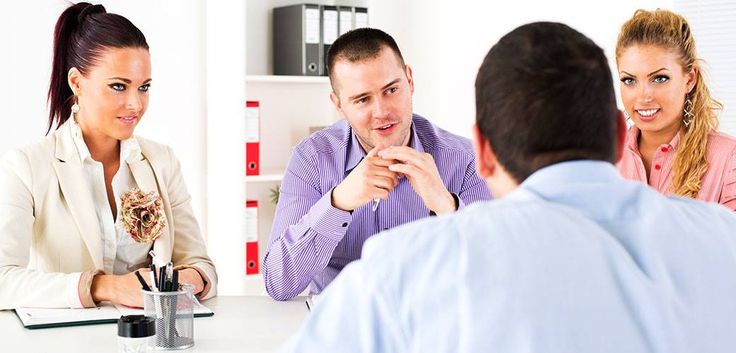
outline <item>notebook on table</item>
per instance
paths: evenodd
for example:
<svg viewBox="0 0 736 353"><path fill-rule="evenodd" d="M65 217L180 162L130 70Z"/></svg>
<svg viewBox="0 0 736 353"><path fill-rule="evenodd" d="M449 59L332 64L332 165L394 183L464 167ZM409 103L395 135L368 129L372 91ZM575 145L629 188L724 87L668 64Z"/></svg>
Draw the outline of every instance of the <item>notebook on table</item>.
<svg viewBox="0 0 736 353"><path fill-rule="evenodd" d="M25 328L34 329L99 324L112 323L116 323L119 318L124 315L144 315L144 310L131 308L120 305L114 305L107 302L102 302L99 306L94 308L74 309L19 308L15 308L15 312ZM193 309L194 317L207 317L215 315L213 311L201 304L196 303Z"/></svg>

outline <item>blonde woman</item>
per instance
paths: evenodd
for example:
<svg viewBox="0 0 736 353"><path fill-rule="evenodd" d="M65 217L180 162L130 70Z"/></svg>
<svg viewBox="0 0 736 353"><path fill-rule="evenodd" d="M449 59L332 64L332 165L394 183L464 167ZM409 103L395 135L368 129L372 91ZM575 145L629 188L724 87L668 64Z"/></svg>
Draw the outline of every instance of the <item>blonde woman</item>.
<svg viewBox="0 0 736 353"><path fill-rule="evenodd" d="M654 11L638 10L622 27L616 46L616 56L620 82L621 95L626 115L634 124L629 130L623 155L618 167L625 178L643 181L666 195L670 194L719 203L736 211L736 139L717 130L718 122L716 112L722 109L721 104L712 98L703 76L696 50L695 42L688 22L681 16L670 11L658 9Z"/></svg>

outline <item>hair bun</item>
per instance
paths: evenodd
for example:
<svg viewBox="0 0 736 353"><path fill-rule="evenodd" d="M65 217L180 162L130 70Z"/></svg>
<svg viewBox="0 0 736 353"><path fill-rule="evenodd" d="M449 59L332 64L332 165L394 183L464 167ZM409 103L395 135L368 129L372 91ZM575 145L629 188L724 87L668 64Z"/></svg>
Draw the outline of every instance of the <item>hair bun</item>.
<svg viewBox="0 0 736 353"><path fill-rule="evenodd" d="M78 22L80 23L84 21L87 16L100 13L106 13L106 10L104 6L99 4L93 5L88 3L84 4L89 5L82 9L77 18ZM77 5L81 5L83 3L81 3Z"/></svg>

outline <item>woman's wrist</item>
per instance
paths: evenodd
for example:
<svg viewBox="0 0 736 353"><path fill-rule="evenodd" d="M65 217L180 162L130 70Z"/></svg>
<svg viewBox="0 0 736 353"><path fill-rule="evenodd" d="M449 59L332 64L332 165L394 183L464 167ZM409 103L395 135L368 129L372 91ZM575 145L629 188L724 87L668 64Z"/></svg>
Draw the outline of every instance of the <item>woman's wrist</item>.
<svg viewBox="0 0 736 353"><path fill-rule="evenodd" d="M114 276L108 275L96 275L93 279L90 291L93 301L96 303L103 301L114 301L114 292L112 288L114 283L113 280Z"/></svg>
<svg viewBox="0 0 736 353"><path fill-rule="evenodd" d="M188 267L180 270L186 274L182 277L180 271L180 282L189 283L195 287L194 294L196 295L204 291L206 284L205 276L201 273L194 267Z"/></svg>

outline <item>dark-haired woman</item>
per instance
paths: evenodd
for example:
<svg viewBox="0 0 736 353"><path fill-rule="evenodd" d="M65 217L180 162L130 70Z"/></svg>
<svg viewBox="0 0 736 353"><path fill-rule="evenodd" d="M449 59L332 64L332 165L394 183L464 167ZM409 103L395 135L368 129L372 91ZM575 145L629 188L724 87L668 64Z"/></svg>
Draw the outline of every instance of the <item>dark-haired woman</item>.
<svg viewBox="0 0 736 353"><path fill-rule="evenodd" d="M53 65L49 93L49 131L55 126L53 133L38 142L10 152L0 161L0 309L19 307L90 307L101 301L140 307L142 303L141 286L134 272L138 271L151 286L148 268L152 261L149 251L153 250L159 263L173 262L174 267L179 269L179 282L193 284L195 293L202 299L215 296L217 276L193 213L177 159L169 147L132 135L146 110L151 79L150 60L147 42L140 30L124 17L106 12L103 6L80 3L67 8L57 21L54 37Z"/></svg>

